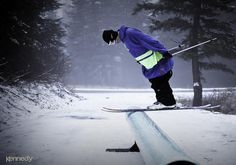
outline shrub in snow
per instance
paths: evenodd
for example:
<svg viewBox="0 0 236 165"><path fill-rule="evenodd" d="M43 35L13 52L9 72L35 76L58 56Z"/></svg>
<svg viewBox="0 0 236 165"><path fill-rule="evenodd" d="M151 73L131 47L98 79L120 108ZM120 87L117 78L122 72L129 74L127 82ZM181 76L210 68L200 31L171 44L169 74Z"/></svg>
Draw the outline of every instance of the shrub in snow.
<svg viewBox="0 0 236 165"><path fill-rule="evenodd" d="M209 104L209 103L213 105L221 105L221 106L217 111L227 114L236 114L236 101L235 103L236 97L236 92L233 90L229 89L222 92L217 91L213 91L212 93L208 95L203 98L203 103L205 104Z"/></svg>
<svg viewBox="0 0 236 165"><path fill-rule="evenodd" d="M220 91L214 90L213 92L205 94L203 92L204 96L202 102L204 106L204 104L221 105L221 107L217 109L214 109L215 111L220 112L226 114L236 114L236 101L235 103L236 97L236 91L232 89L227 89L224 91ZM184 105L191 106L192 104L192 97L186 97L178 96L176 100Z"/></svg>

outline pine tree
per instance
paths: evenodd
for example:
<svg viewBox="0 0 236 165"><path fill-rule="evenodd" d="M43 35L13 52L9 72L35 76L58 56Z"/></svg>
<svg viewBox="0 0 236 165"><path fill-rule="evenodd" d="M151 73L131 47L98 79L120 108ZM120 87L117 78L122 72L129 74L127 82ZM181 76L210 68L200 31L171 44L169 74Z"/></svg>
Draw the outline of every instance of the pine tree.
<svg viewBox="0 0 236 165"><path fill-rule="evenodd" d="M54 11L60 7L60 4L55 0L23 0L19 1L9 0L4 0L0 2L0 17L1 23L0 28L1 38L0 43L1 45L0 56L1 54L0 63L5 65L0 66L0 76L2 81L12 82L16 82L19 80L24 80L31 81L36 80L55 81L60 80L62 75L66 69L66 65L67 59L63 51L64 43L63 45L61 38L66 34L61 25L60 19L55 19L52 15L56 13Z"/></svg>
<svg viewBox="0 0 236 165"><path fill-rule="evenodd" d="M211 57L219 56L223 58L234 59L236 51L235 47L236 43L235 31L232 27L232 22L230 20L233 16L235 1L225 0L210 0L206 1L202 0L160 0L156 3L152 3L147 0L137 4L133 14L135 14L142 10L149 11L149 18L151 22L150 31L173 31L184 36L182 43L189 46L197 44L198 42L217 37L217 41L212 44L208 44L194 49L183 54L183 59L192 61L192 68L194 96L193 105L201 105L202 103L202 70L218 69L233 74L233 70L229 68L224 64L211 61Z"/></svg>

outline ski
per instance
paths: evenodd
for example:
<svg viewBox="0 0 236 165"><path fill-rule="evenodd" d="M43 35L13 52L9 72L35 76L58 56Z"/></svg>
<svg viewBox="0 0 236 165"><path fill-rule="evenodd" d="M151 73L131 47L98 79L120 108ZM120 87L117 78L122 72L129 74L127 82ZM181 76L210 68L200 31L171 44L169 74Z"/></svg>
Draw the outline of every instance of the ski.
<svg viewBox="0 0 236 165"><path fill-rule="evenodd" d="M161 111L170 110L168 111L177 110L186 110L197 109L210 110L215 109L220 107L220 105L213 106L210 104L205 104L207 105L199 106L187 106L177 107L173 109L174 108L169 109L171 108L161 109L155 109L139 108L126 108L128 109L111 108L103 107L101 110L108 112L118 113L125 112L130 112L147 111Z"/></svg>

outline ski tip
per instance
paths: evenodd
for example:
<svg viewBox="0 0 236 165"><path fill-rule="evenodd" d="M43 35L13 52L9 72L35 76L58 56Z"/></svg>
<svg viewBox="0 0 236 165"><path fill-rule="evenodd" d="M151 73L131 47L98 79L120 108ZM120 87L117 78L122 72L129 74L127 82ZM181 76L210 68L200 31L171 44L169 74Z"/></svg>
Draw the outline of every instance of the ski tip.
<svg viewBox="0 0 236 165"><path fill-rule="evenodd" d="M101 110L107 112L120 112L116 109L104 107L102 107Z"/></svg>
<svg viewBox="0 0 236 165"><path fill-rule="evenodd" d="M109 111L109 109L105 107L102 107L101 110L104 111Z"/></svg>
<svg viewBox="0 0 236 165"><path fill-rule="evenodd" d="M112 110L114 108L102 107L102 109L108 110Z"/></svg>
<svg viewBox="0 0 236 165"><path fill-rule="evenodd" d="M220 108L222 106L220 105L213 105L207 108L212 109Z"/></svg>

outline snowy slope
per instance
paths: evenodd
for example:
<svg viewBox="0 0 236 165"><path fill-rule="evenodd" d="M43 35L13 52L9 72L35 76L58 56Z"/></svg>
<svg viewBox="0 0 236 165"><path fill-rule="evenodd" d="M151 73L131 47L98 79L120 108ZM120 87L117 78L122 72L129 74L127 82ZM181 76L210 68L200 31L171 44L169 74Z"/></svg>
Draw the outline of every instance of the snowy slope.
<svg viewBox="0 0 236 165"><path fill-rule="evenodd" d="M76 164L81 165L104 165L108 164L121 165L127 164L132 165L143 165L144 163L139 153L109 153L105 152L105 148L121 147L125 148L131 146L135 140L124 114L114 114L101 111L101 107L105 106L118 108L137 107L145 107L154 101L154 94L149 92L133 92L129 90L128 92L87 92L89 91L80 92L79 95L87 99L75 99L68 105L54 95L47 93L49 98L55 102L57 106L55 110L41 109L34 110L28 115L23 115L17 124L2 131L0 135L0 154L1 160L0 164L6 164L6 156L29 156L33 157L31 164L38 165L72 165ZM230 115L226 115L199 110L190 110L188 111L179 111L149 112L147 113L178 145L194 159L204 165L236 165L236 160L235 154L236 150L236 116ZM178 97L190 97L192 93L174 93ZM46 106L51 102L45 102ZM12 163L17 165L17 162Z"/></svg>

